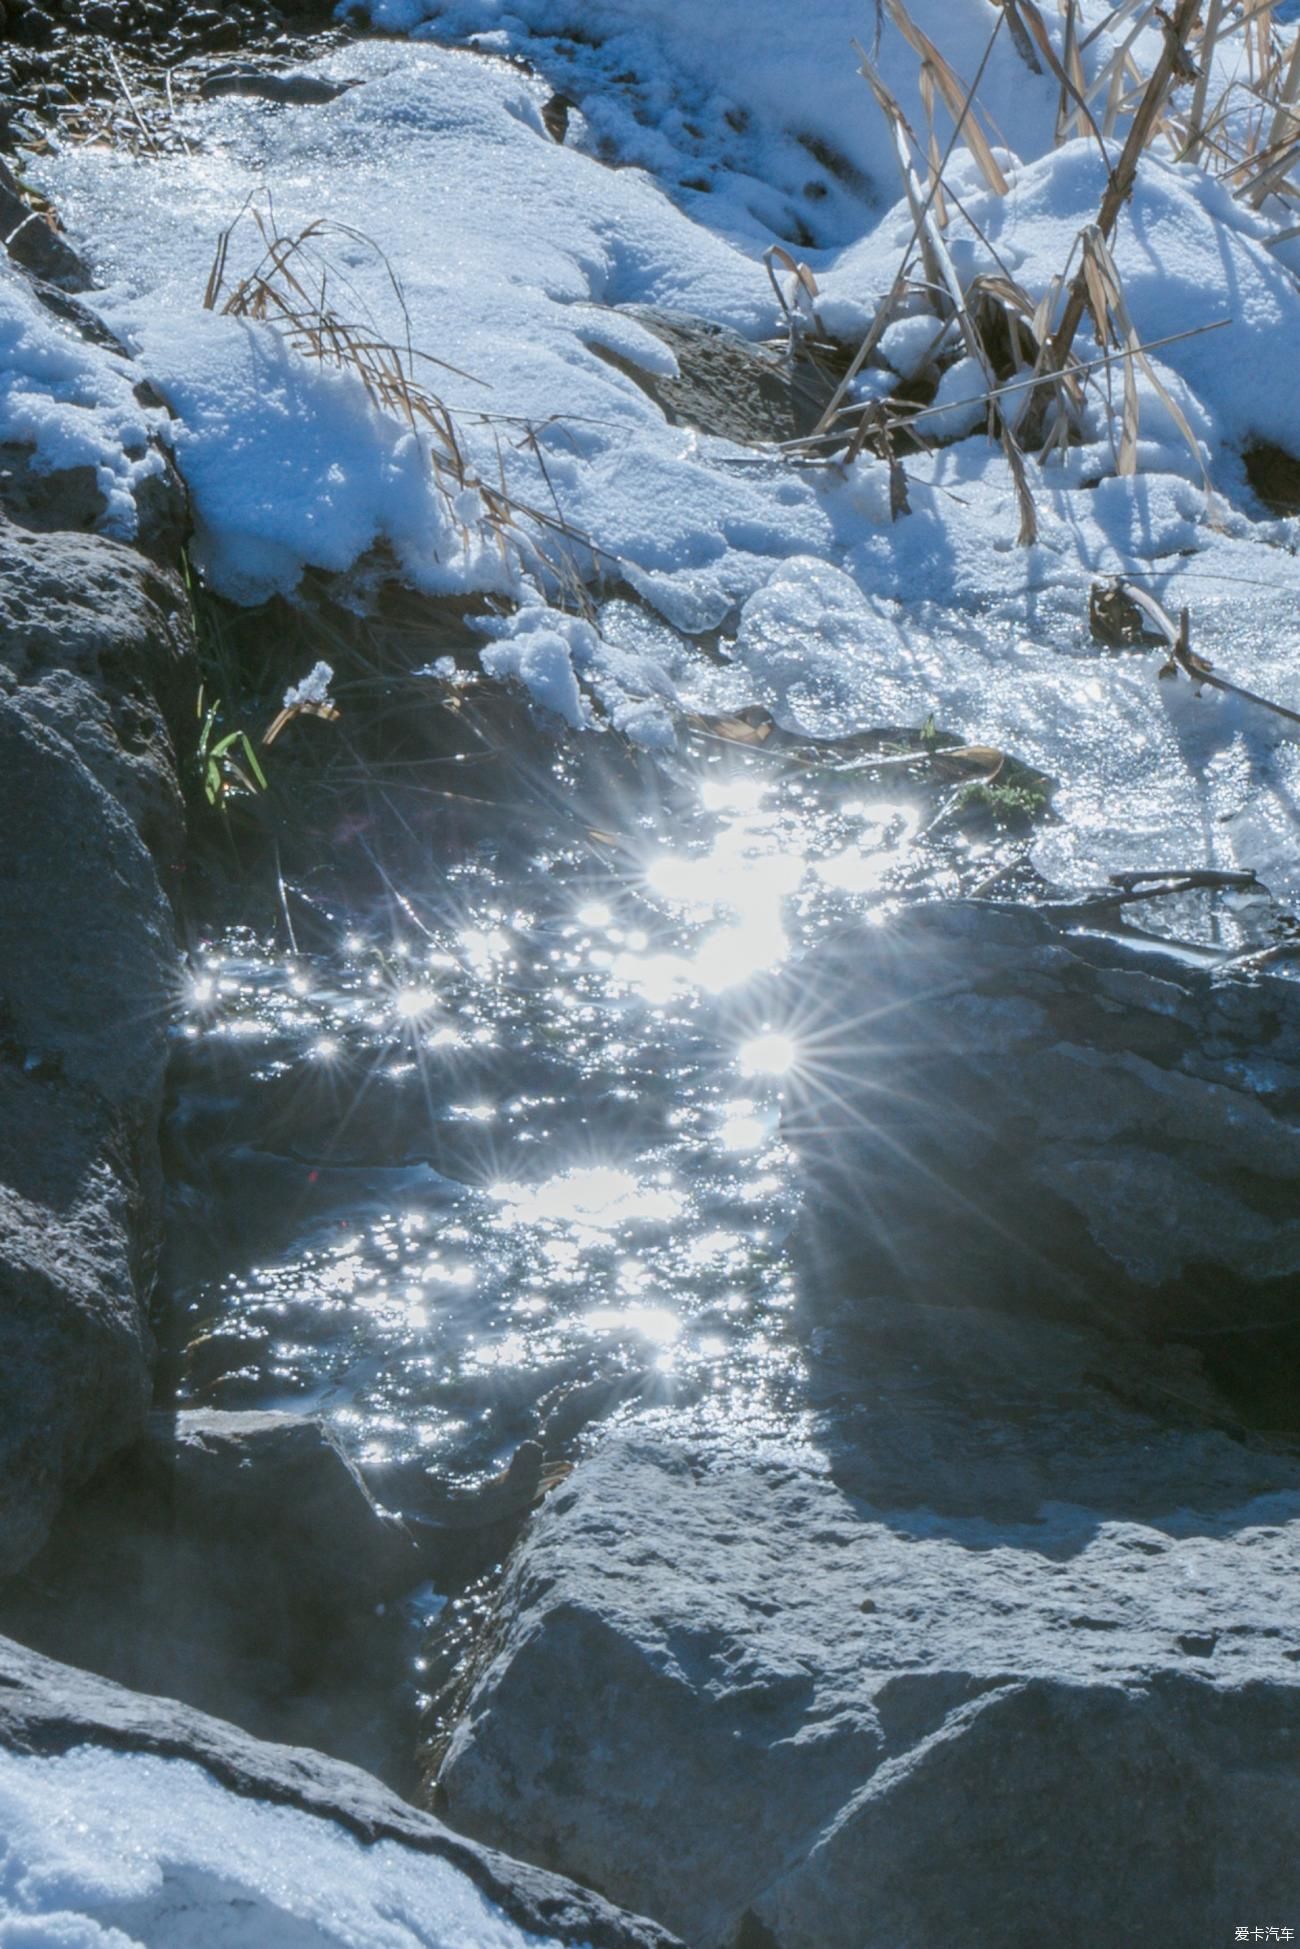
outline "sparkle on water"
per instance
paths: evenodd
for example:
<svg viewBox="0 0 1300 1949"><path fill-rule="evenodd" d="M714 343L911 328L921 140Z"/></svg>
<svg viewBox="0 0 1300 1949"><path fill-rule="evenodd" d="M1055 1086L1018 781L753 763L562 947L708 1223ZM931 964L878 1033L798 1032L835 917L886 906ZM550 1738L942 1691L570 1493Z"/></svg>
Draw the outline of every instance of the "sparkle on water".
<svg viewBox="0 0 1300 1949"><path fill-rule="evenodd" d="M739 1049L738 1062L742 1074L750 1077L762 1075L781 1077L788 1073L797 1061L798 1047L794 1038L779 1031L765 1031L746 1040Z"/></svg>
<svg viewBox="0 0 1300 1949"><path fill-rule="evenodd" d="M892 898L912 866L919 819L906 805L848 802L729 755L708 769L685 837L669 845L648 820L601 869L585 833L504 874L486 846L442 868L443 906L409 927L356 912L343 919L334 953L287 955L241 931L196 956L183 996L170 1131L175 1164L169 1281L181 1326L171 1353L181 1399L211 1405L310 1408L327 1416L357 1459L475 1472L497 1464L527 1435L561 1447L601 1415L636 1402L707 1401L745 1421L788 1426L800 1362L783 1326L794 1296L784 1244L796 1211L780 1126L780 1078L799 1060L798 1037L756 1011L750 992L823 928Z"/></svg>

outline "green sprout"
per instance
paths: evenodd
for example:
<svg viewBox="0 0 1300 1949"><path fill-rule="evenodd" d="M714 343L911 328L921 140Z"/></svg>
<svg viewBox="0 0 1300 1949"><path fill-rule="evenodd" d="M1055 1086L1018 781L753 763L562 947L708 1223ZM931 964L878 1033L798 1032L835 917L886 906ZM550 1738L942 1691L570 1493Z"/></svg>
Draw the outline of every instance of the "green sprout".
<svg viewBox="0 0 1300 1949"><path fill-rule="evenodd" d="M214 734L221 707L219 697L204 711L204 691L200 686L197 709L201 724L196 754L197 764L209 806L225 806L232 791L239 789L251 795L267 788L267 780L248 734L240 727L216 739ZM241 747L246 765L232 754Z"/></svg>

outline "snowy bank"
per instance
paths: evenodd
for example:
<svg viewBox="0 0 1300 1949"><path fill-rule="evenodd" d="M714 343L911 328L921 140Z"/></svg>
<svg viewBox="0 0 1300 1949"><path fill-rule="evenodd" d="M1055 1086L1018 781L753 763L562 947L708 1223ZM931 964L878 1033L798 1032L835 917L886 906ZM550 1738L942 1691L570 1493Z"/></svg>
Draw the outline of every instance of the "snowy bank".
<svg viewBox="0 0 1300 1949"><path fill-rule="evenodd" d="M293 588L306 565L338 570L383 551L415 587L524 599L494 630L486 667L522 683L564 725L608 724L652 748L670 743L679 711L766 702L784 724L834 734L925 718L1005 749L1058 780L1063 826L1038 844L1041 869L1076 885L1110 869L1168 863L1256 867L1279 892L1300 889L1294 815L1300 760L1280 721L1235 701L1155 681L1160 655L1102 652L1086 635L1089 585L1117 572L1138 577L1172 609L1191 607L1196 645L1234 682L1294 703L1295 524L1261 520L1239 453L1260 432L1300 448L1300 393L1288 351L1300 335L1300 297L1260 218L1199 172L1148 157L1113 244L1128 306L1143 338L1230 322L1152 353L1155 376L1188 425L1193 452L1155 383L1139 374L1136 474L1116 472L1121 375L1096 380L1078 444L1030 476L1039 540L1019 548L1020 509L1007 462L981 426L950 445L904 458L910 513L893 520L886 463L808 465L667 418L640 382L671 374L675 354L625 307L650 305L761 337L780 321L762 250L779 234L813 266L828 321L855 336L896 275L909 231L886 127L845 46L862 22L838 0L815 35L783 5L719 6L703 23L668 1L594 6L584 37L563 36L559 7L522 4L508 14L482 5L377 8L379 25L476 39L474 52L417 40L358 42L328 56L317 72L356 85L312 107L224 98L181 110L193 154L140 159L66 148L38 168L102 280L105 313L133 341L176 414L174 448L195 496L198 559L216 588L243 600ZM377 416L352 379L287 355L269 327L201 312L215 241L246 198L271 192L282 235L323 217L373 236L402 287L403 315L383 260L362 245L343 250L334 298L455 369L418 368L453 410L471 472L506 491L553 573L525 545L500 552L434 490L418 433ZM963 278L1000 263L1037 299L1068 268L1080 226L1096 216L1103 165L1086 142L1052 148L1056 92L1001 36L979 92L1009 183L996 197L957 153L950 251ZM599 627L539 608L568 578L624 585L645 607L611 642ZM942 7L916 9L961 74L973 76L996 12L980 0ZM750 185L780 181L796 146L807 204L831 213L809 244ZM916 55L887 24L878 63L906 107L915 107ZM924 359L935 324L910 308L885 348L902 373ZM979 415L966 365L943 378L949 437ZM580 103L558 142L542 114L559 83ZM249 224L231 240L230 277L249 269L261 247ZM710 164L693 190L678 165L687 149ZM690 640L711 631L720 655L697 655Z"/></svg>
<svg viewBox="0 0 1300 1949"><path fill-rule="evenodd" d="M230 1726L166 1701L133 1693L0 1640L0 1942L10 1949L211 1949L218 1943L275 1949L577 1949L674 1949L671 1938L571 1884L460 1839L358 1770L302 1749L262 1744Z"/></svg>

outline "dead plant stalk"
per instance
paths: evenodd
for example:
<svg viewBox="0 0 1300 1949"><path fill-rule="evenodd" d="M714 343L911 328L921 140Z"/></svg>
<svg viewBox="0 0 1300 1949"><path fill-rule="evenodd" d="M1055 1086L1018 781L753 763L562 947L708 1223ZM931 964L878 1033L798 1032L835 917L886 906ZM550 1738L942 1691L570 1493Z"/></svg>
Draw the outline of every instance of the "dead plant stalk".
<svg viewBox="0 0 1300 1949"><path fill-rule="evenodd" d="M1197 18L1199 0L1178 0L1172 18L1164 25L1164 45L1128 132L1120 157L1111 171L1095 225L1101 242L1108 245L1122 208L1132 194L1140 158L1151 137L1174 81L1185 76L1189 65L1186 48ZM1086 259L1073 279L1061 319L1044 350L1043 365L1046 373L1058 376L1070 359L1074 338L1090 304L1089 267ZM1032 399L1021 431L1026 445L1037 445L1050 396L1046 388Z"/></svg>

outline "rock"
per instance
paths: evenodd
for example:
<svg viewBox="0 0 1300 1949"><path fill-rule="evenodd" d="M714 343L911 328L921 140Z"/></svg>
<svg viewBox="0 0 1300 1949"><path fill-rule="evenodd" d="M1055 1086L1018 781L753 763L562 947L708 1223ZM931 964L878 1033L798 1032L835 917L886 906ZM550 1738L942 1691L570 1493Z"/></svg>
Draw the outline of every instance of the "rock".
<svg viewBox="0 0 1300 1949"><path fill-rule="evenodd" d="M1293 1915L1300 1893L1293 1837L1300 1810L1300 1639L1288 1593L1300 1563L1300 1468L1203 1431L1171 1431L1085 1391L1070 1404L1058 1348L1036 1345L1024 1365L1057 1376L1051 1412L1076 1426L1092 1417L1095 1457L1077 1481L1089 1501L1031 1504L1002 1518L893 1510L865 1501L842 1423L821 1424L817 1444L749 1444L731 1429L648 1423L607 1441L538 1516L508 1579L494 1655L454 1736L441 1777L448 1818L483 1841L499 1841L658 1917L700 1949L889 1949L902 1943L1055 1941L1082 1949L1127 1936L1226 1942L1244 1915ZM879 1415L899 1474L918 1456L923 1489L941 1475L911 1404L933 1377L878 1345L854 1384L863 1416ZM1002 1405L948 1462L963 1507L980 1505L980 1471L1015 1473L1022 1431ZM1194 1492L1207 1476L1220 1485L1203 1509Z"/></svg>
<svg viewBox="0 0 1300 1949"><path fill-rule="evenodd" d="M36 1648L133 1686L166 1691L194 1706L228 1716L261 1735L319 1745L404 1785L409 1774L415 1709L405 1679L402 1619L387 1602L428 1576L411 1533L376 1505L335 1439L312 1417L271 1413L202 1411L151 1414L143 1437L66 1510L28 1574L0 1593L0 1626Z"/></svg>
<svg viewBox="0 0 1300 1949"><path fill-rule="evenodd" d="M209 1824L215 1834L235 1819L243 1801L302 1811L312 1824L300 1832L303 1860L283 1859L283 1888L272 1903L254 1901L237 1880L246 1864L232 1861L224 1876L187 1872L184 1861L168 1861L167 1890L182 1906L187 1940L238 1940L340 1943L357 1940L341 1914L337 1935L294 1919L294 1872L313 1872L330 1832L361 1842L366 1849L386 1840L398 1850L393 1866L404 1880L429 1862L428 1912L436 1918L447 1878L434 1864L448 1864L530 1935L590 1949L680 1949L665 1932L562 1880L462 1840L430 1816L418 1812L357 1769L304 1750L260 1743L235 1728L164 1699L134 1694L0 1639L0 1749L36 1766L62 1755L153 1755L199 1767L222 1789L224 1803ZM71 1912L61 1926L77 1929L76 1913L111 1924L113 1920L78 1890L99 1878L92 1873L58 1885L58 1906ZM452 1949L433 1922L421 1941ZM22 1764L9 1771L21 1792Z"/></svg>
<svg viewBox="0 0 1300 1949"><path fill-rule="evenodd" d="M732 329L701 319L641 305L619 307L670 346L679 367L675 379L647 372L595 340L589 348L635 380L664 413L669 424L681 424L743 444L758 444L795 438L812 431L832 391L820 369L802 360L792 368L784 357L748 341Z"/></svg>
<svg viewBox="0 0 1300 1949"><path fill-rule="evenodd" d="M399 1510L432 1580L440 1590L460 1587L485 1574L510 1554L532 1511L569 1471L566 1463L545 1464L542 1444L528 1439L518 1446L506 1470L473 1486L442 1482L417 1462L380 1465L364 1472L367 1482L383 1500Z"/></svg>
<svg viewBox="0 0 1300 1949"><path fill-rule="evenodd" d="M205 100L229 95L290 105L318 105L330 102L357 84L353 81L331 81L321 76L299 72L285 73L250 67L222 69L204 76L200 83L200 94Z"/></svg>
<svg viewBox="0 0 1300 1949"><path fill-rule="evenodd" d="M123 547L97 538L28 535L0 524L0 831L0 1200L0 1575L15 1569L39 1547L64 1489L83 1481L140 1432L148 1400L151 1351L146 1312L158 1242L160 1186L156 1131L175 958L171 915L149 847L174 858L181 850L180 798L158 694L168 695L184 662L185 638L175 588Z"/></svg>
<svg viewBox="0 0 1300 1949"><path fill-rule="evenodd" d="M84 291L91 283L89 273L77 253L43 215L24 200L16 178L6 164L0 159L0 233L10 257L32 273L67 291Z"/></svg>
<svg viewBox="0 0 1300 1949"><path fill-rule="evenodd" d="M954 905L837 936L793 969L771 1015L797 1042L785 1123L807 1184L795 1262L807 1402L784 1444L706 1417L642 1416L577 1468L536 1515L507 1576L487 1661L451 1738L438 1784L450 1820L656 1916L701 1949L887 1949L952 1941L1091 1945L1136 1936L1228 1941L1246 1914L1291 1915L1300 1897L1292 1834L1300 1809L1300 1637L1287 1594L1300 1563L1300 1460L1292 1441L1242 1432L1241 1389L1225 1397L1219 1348L1261 1338L1218 1329L1265 1322L1275 1425L1294 1429L1294 1327L1300 1229L1292 1212L1300 1077L1300 987L1280 977L1219 977L1170 950L1063 930L1042 915Z"/></svg>
<svg viewBox="0 0 1300 1949"><path fill-rule="evenodd" d="M7 517L15 524L33 532L92 531L105 512L106 502L98 481L96 468L90 464L43 473L34 463L35 449L15 442L1 442L0 447L0 494Z"/></svg>
<svg viewBox="0 0 1300 1949"><path fill-rule="evenodd" d="M821 1262L828 1291L850 1270L856 1288L1104 1322L1119 1330L1239 1335L1243 1324L1286 1332L1300 1327L1300 1220L1293 1193L1300 1157L1300 986L1284 975L1218 975L1152 943L1070 932L1030 911L957 904L917 908L881 929L850 930L821 946L793 971L782 1007L804 1052L790 1079L784 1123L809 1184L807 1259Z"/></svg>
<svg viewBox="0 0 1300 1949"><path fill-rule="evenodd" d="M229 1551L247 1561L241 1582L262 1586L279 1582L295 1602L324 1613L369 1604L410 1587L420 1574L418 1554L402 1525L377 1506L335 1436L315 1417L282 1413L193 1410L152 1414L136 1464L141 1488L165 1507L172 1528L209 1552Z"/></svg>

